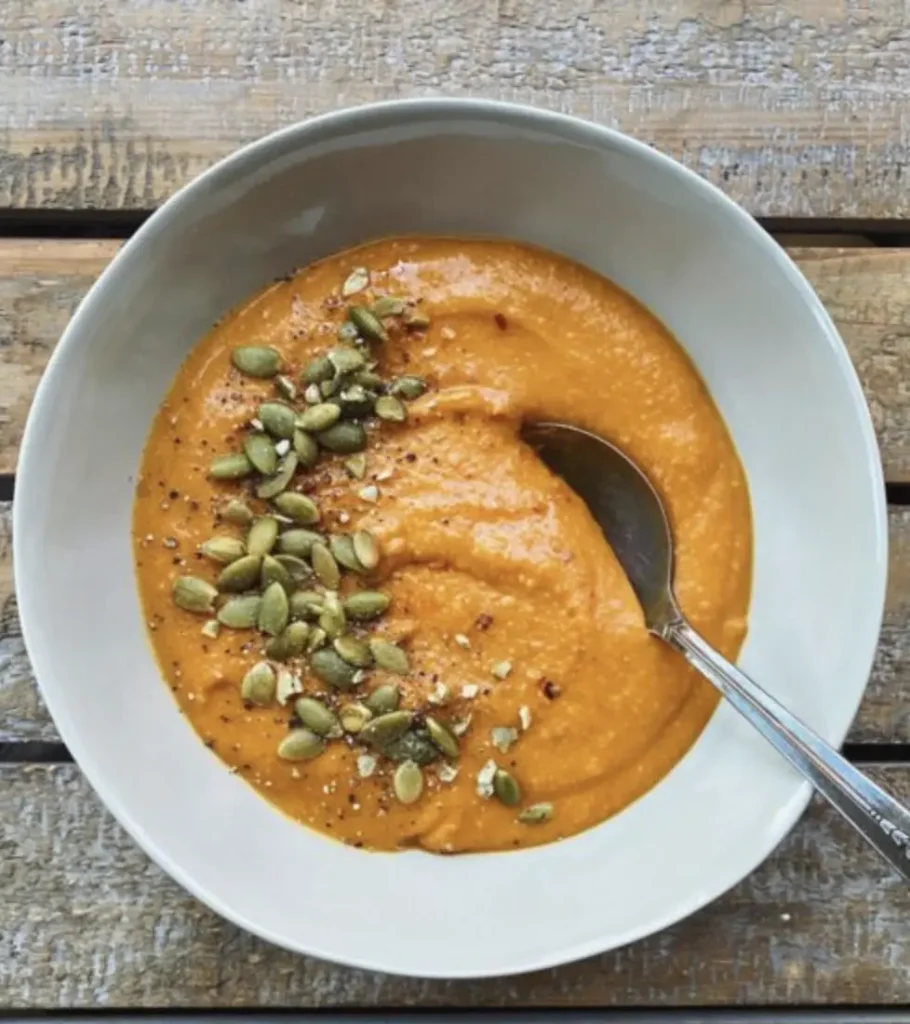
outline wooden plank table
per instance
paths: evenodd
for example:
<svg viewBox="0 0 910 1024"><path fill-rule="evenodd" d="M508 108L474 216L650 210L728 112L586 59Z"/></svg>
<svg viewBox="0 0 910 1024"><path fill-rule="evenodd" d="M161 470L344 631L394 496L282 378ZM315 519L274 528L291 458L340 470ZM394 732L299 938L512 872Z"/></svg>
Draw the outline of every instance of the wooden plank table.
<svg viewBox="0 0 910 1024"><path fill-rule="evenodd" d="M816 805L765 865L717 903L659 936L593 960L516 979L453 983L398 979L338 967L276 950L214 917L154 867L105 812L67 756L38 697L19 631L10 559L10 506L18 445L34 387L68 317L125 235L178 186L244 141L306 116L358 101L433 94L482 95L536 103L621 127L680 158L770 224L814 284L845 338L873 410L890 496L891 574L884 631L870 686L847 748L904 798L910 798L910 296L910 192L903 183L910 154L910 14L904 2L844 0L555 0L162 0L0 1L0 884L0 1010L198 1008L507 1007L910 1006L909 893L826 809Z"/></svg>

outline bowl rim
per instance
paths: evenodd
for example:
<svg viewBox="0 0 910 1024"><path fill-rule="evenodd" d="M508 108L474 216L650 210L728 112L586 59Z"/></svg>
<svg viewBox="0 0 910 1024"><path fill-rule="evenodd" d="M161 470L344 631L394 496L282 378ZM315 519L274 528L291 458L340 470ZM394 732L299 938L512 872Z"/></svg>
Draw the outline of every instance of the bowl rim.
<svg viewBox="0 0 910 1024"><path fill-rule="evenodd" d="M887 504L882 465L871 415L855 368L838 331L818 296L785 250L746 211L711 182L664 153L617 130L578 117L525 104L477 98L437 97L390 100L341 108L284 127L252 141L231 152L184 185L159 206L119 250L80 302L49 360L34 395L21 442L13 509L13 556L15 579L28 580L22 539L28 528L29 467L41 461L35 439L38 421L48 415L48 399L60 364L104 301L104 293L113 271L210 184L230 175L259 153L266 164L270 149L293 140L300 148L325 129L343 132L369 128L375 118L390 117L445 120L472 117L491 123L542 129L602 149L611 148L647 162L687 182L705 200L717 205L783 274L801 296L826 339L851 398L866 455L879 570L869 598L875 601L875 636L866 671L866 681L832 741L839 746L849 730L866 689L881 630L887 578L888 529ZM121 827L157 865L204 905L237 926L280 948L360 969L443 980L510 976L562 965L622 947L674 925L720 897L754 871L793 828L807 806L812 792L809 782L801 783L765 843L757 844L748 863L673 906L666 914L613 938L581 942L504 970L461 969L413 974L384 961L381 951L371 958L346 956L337 950L321 950L316 942L300 943L258 925L224 903L162 851L112 792L68 721L52 713L55 726L82 773ZM17 586L22 635L42 698L50 711L53 704L42 681L44 658L31 630L33 594L39 586L26 583Z"/></svg>

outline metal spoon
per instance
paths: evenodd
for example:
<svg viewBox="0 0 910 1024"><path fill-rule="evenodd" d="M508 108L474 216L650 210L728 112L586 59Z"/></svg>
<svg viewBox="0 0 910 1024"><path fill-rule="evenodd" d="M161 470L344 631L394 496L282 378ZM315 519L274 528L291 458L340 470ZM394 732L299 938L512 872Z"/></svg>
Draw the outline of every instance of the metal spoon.
<svg viewBox="0 0 910 1024"><path fill-rule="evenodd" d="M673 562L673 538L663 505L651 482L629 458L604 439L576 427L555 423L527 424L522 434L549 468L564 479L586 502L628 576L643 609L648 630L682 653L723 695L905 879L910 880L910 812L859 771L814 732L709 645L684 618L672 590Z"/></svg>

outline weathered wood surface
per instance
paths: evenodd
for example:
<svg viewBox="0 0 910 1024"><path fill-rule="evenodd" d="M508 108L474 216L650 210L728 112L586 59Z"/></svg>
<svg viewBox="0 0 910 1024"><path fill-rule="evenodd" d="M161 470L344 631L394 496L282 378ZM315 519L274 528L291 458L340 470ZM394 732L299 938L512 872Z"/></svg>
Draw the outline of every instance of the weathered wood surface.
<svg viewBox="0 0 910 1024"><path fill-rule="evenodd" d="M886 477L891 482L910 482L910 249L798 247L790 250L837 323L862 380L877 429ZM0 473L14 471L26 415L40 374L75 307L116 250L118 242L0 239Z"/></svg>
<svg viewBox="0 0 910 1024"><path fill-rule="evenodd" d="M0 207L149 208L238 145L310 115L372 100L431 95L472 95L525 102L571 113L629 131L679 158L759 215L906 218L910 200L902 175L910 157L910 131L905 113L910 76L910 15L902 0L857 3L840 0L631 0L580 0L542 5L535 0L335 0L252 0L227 6L203 0L153 4L123 0L77 5L61 0L6 4L0 46Z"/></svg>
<svg viewBox="0 0 910 1024"><path fill-rule="evenodd" d="M890 509L890 576L885 620L871 681L849 737L849 741L871 743L910 742L910 640L907 627L910 620L910 507ZM12 583L10 543L10 506L0 502L0 743L22 741L55 741L59 738L39 696L22 640Z"/></svg>
<svg viewBox="0 0 910 1024"><path fill-rule="evenodd" d="M104 811L73 765L27 766L0 766L0 858L4 893L0 940L0 989L5 1009L200 1007L260 1007L507 1006L856 1004L910 1003L910 974L907 970L906 922L910 909L910 891L833 813L817 805L765 865L715 904L670 930L628 948L592 960L515 979L456 983L407 980L341 968L273 948L218 919L162 874ZM893 766L875 773L900 796L910 797L910 768Z"/></svg>

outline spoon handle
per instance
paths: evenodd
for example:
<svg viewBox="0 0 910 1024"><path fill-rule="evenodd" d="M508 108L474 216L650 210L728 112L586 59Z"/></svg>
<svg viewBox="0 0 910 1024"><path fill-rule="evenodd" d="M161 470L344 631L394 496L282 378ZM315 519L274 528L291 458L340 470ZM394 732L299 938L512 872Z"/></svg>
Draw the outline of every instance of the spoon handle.
<svg viewBox="0 0 910 1024"><path fill-rule="evenodd" d="M846 760L807 726L714 649L685 620L677 620L665 627L661 635L672 646L684 654L688 661L716 686L723 695L850 823L904 878L910 881L910 812Z"/></svg>

